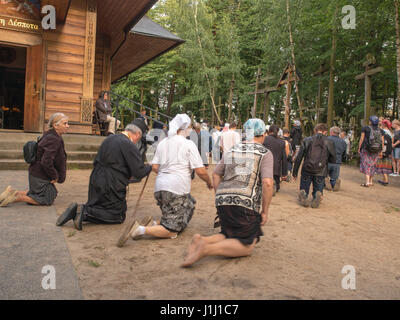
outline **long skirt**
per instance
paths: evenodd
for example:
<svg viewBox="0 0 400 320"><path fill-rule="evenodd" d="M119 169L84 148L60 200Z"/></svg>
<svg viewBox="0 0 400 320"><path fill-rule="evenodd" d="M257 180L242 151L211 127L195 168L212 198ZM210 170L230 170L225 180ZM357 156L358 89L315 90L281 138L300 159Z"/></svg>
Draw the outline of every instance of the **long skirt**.
<svg viewBox="0 0 400 320"><path fill-rule="evenodd" d="M379 155L378 153L370 153L366 150L362 150L360 153L360 171L364 174L369 176L373 176L375 174L376 170L376 165Z"/></svg>
<svg viewBox="0 0 400 320"><path fill-rule="evenodd" d="M377 161L376 168L376 174L391 174L392 172L392 160L390 156L388 157L379 157Z"/></svg>

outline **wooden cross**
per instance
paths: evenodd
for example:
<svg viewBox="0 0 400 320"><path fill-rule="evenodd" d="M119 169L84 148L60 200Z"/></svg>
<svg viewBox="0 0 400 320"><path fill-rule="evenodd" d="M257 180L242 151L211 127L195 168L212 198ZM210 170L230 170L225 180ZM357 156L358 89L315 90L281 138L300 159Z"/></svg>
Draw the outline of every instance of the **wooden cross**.
<svg viewBox="0 0 400 320"><path fill-rule="evenodd" d="M380 72L381 72L385 71L383 67L372 68L376 63L375 57L370 54L368 54L366 60L363 64L365 68L365 72L355 77L355 80L358 80L365 79L365 91L364 114L364 125L368 124L371 111L370 105L371 103L371 76Z"/></svg>
<svg viewBox="0 0 400 320"><path fill-rule="evenodd" d="M252 111L252 117L254 118L256 117L255 112L256 114L257 102L257 95L259 94L264 94L263 109L259 111L259 116L263 115L263 117L265 124L268 120L269 108L269 93L279 90L275 87L269 87L268 85L268 81L272 79L274 77L266 75L268 76L261 78L260 77L260 73L258 73L257 76L257 82L250 85L255 85L256 91L247 93L255 96L254 103ZM261 83L265 83L265 88L263 89L258 89L258 87Z"/></svg>
<svg viewBox="0 0 400 320"><path fill-rule="evenodd" d="M288 64L284 70L280 79L276 87L279 88L284 85L286 84L286 99L284 100L285 106L285 127L289 129L290 121L290 101L292 85L292 82L300 81L300 77L297 71L295 75L295 70L294 66L290 63L288 63Z"/></svg>
<svg viewBox="0 0 400 320"><path fill-rule="evenodd" d="M203 108L198 111L201 111L202 113L202 118L204 121L205 115L205 111L207 111L207 108L205 106L205 100L203 100Z"/></svg>
<svg viewBox="0 0 400 320"><path fill-rule="evenodd" d="M325 73L329 71L329 67L327 66L325 62L321 64L319 70L311 75L316 76L318 76L319 77L318 82L318 94L315 109L316 107L316 123L319 123L320 121L320 111L322 111L321 107L322 89L322 77L324 74Z"/></svg>
<svg viewBox="0 0 400 320"><path fill-rule="evenodd" d="M218 112L218 115L221 120L221 107L225 106L224 102L223 104L222 102L222 98L220 97L218 97L218 105L215 106ZM212 110L212 117L211 121L212 125L216 124L214 123L215 121L215 117L214 110Z"/></svg>

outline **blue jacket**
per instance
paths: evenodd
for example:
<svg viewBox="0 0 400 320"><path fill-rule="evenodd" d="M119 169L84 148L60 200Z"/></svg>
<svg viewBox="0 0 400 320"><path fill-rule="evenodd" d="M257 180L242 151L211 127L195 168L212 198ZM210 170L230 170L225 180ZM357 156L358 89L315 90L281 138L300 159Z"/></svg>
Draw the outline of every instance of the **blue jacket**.
<svg viewBox="0 0 400 320"><path fill-rule="evenodd" d="M343 139L337 136L329 136L328 139L334 142L336 151L336 164L341 164L342 162L343 157L346 153L347 146Z"/></svg>

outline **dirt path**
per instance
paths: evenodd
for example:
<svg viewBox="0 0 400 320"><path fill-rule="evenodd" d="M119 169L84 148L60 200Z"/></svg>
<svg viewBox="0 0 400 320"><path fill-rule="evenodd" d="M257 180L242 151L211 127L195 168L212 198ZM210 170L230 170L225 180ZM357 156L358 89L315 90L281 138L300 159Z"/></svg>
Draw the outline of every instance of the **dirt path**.
<svg viewBox="0 0 400 320"><path fill-rule="evenodd" d="M376 186L368 189L360 187L363 178L356 168L342 167L342 192L326 192L320 209L302 208L297 203L298 182L283 183L281 191L273 198L268 224L263 228L264 235L251 257L235 259L216 257L207 257L188 269L179 268L184 251L195 233L210 235L217 231L212 229L215 211L213 194L199 178L194 179L192 194L197 201L195 214L188 228L176 240L163 240L145 239L137 241L129 240L121 250L115 246L123 226L85 225L82 233L74 230L72 223L68 223L63 229L85 297L89 299L400 299L400 293L400 178L391 178L389 187ZM67 183L59 186L59 197L56 202L57 213L61 214L70 201L86 202L87 196L87 187L90 171L72 170L68 172ZM153 197L155 176L151 175L146 193L139 210L138 219L148 214L159 219L160 212ZM345 290L340 286L344 276L341 272L344 265L353 265L356 270L356 290ZM128 206L132 210L142 186L141 184L131 185Z"/></svg>

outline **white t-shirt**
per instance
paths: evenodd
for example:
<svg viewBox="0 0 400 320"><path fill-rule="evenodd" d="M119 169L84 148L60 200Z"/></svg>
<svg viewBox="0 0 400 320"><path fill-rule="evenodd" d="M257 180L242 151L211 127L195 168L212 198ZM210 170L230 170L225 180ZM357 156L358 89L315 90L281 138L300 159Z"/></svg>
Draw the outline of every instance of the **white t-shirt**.
<svg viewBox="0 0 400 320"><path fill-rule="evenodd" d="M230 131L224 132L221 136L221 140L220 144L223 148L223 152L225 153L229 151L233 146L241 142L240 134L233 130L228 130Z"/></svg>
<svg viewBox="0 0 400 320"><path fill-rule="evenodd" d="M155 192L162 191L167 191L181 195L190 193L191 187L191 173L193 169L199 168L203 167L203 162L196 146L194 142L180 135L175 135L161 141L157 147L155 155L151 164L158 164L160 165L155 185Z"/></svg>

